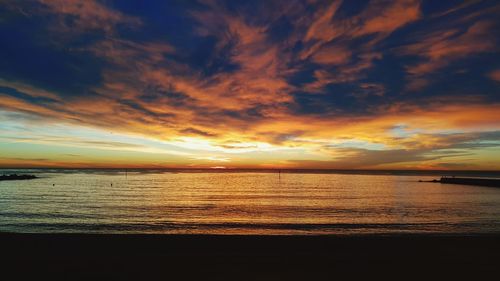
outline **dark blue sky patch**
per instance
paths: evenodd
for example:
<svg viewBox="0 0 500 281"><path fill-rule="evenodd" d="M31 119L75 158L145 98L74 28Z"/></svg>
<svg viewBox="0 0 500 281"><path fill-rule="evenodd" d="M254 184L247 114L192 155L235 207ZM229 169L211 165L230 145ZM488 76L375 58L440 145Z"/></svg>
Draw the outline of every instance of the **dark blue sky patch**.
<svg viewBox="0 0 500 281"><path fill-rule="evenodd" d="M374 67L370 69L365 72L366 77L358 82L363 83L378 83L384 85L386 89L385 97L402 95L404 88L407 83L405 79L406 75L405 65L409 62L405 59L399 58L389 53L384 55L382 59L373 61Z"/></svg>
<svg viewBox="0 0 500 281"><path fill-rule="evenodd" d="M297 114L314 115L323 115L327 116L331 113L336 114L349 115L362 113L366 113L369 105L360 101L363 101L359 98L360 90L357 84L343 83L345 84L331 84L327 85L322 93L317 93L297 92L293 94L295 103L292 107L292 111Z"/></svg>
<svg viewBox="0 0 500 281"><path fill-rule="evenodd" d="M171 57L178 62L189 65L191 69L196 70L206 76L210 76L217 73L224 72L232 72L238 69L238 65L232 62L233 49L237 41L236 40L231 40L218 49L217 38L213 36L207 36L209 37L199 38L197 44L193 44L190 48L182 51Z"/></svg>
<svg viewBox="0 0 500 281"><path fill-rule="evenodd" d="M214 36L202 36L197 33L197 28L201 24L195 21L191 13L194 10L202 10L206 8L194 1L169 1L158 3L158 5L150 5L142 1L134 1L127 3L120 1L115 1L112 6L125 13L141 19L142 24L139 29L118 28L119 35L124 39L144 44L153 43L164 43L173 46L176 52L171 54L166 55L166 58L182 64L188 65L192 72L201 74L206 76L210 76L222 72L231 72L239 68L237 64L231 63L232 49L236 43L236 38L222 45L218 44L218 39ZM165 66L168 67L168 62L165 61Z"/></svg>
<svg viewBox="0 0 500 281"><path fill-rule="evenodd" d="M343 1L340 6L338 11L335 16L336 19L348 19L359 14L360 13L365 9L367 4L368 4L369 0L357 0L355 1Z"/></svg>
<svg viewBox="0 0 500 281"><path fill-rule="evenodd" d="M261 24L269 19L266 16L267 11L266 10L270 7L270 3L265 3L268 1L257 1L235 0L229 1L219 1L219 3L223 3L223 7L227 9L231 14L239 15L243 17L247 23L252 24ZM254 16L258 14L260 16Z"/></svg>
<svg viewBox="0 0 500 281"><path fill-rule="evenodd" d="M432 98L443 96L447 96L454 97L458 99L462 97L476 97L487 102L500 102L500 97L498 93L495 89L499 86L489 77L484 69L484 65L487 65L494 60L496 55L490 54L474 58L464 59L451 63L440 71L424 76L424 79L429 80L429 85L418 92L418 98L422 100ZM408 99L415 95L410 95Z"/></svg>
<svg viewBox="0 0 500 281"><path fill-rule="evenodd" d="M300 69L287 77L287 82L291 84L292 85L299 87L312 82L316 81L316 79L314 76L314 71L318 69L314 64L303 64Z"/></svg>
<svg viewBox="0 0 500 281"><path fill-rule="evenodd" d="M123 13L130 16L136 17L141 20L141 25L137 28L132 28L129 26L118 26L117 30L120 37L136 42L167 42L180 49L190 49L197 41L198 35L194 32L197 24L190 15L189 9L199 8L201 5L196 5L195 1L160 1L153 4L143 1L112 1L109 6L114 8Z"/></svg>
<svg viewBox="0 0 500 281"><path fill-rule="evenodd" d="M153 43L164 43L173 46L176 52L166 55L166 59L172 60L179 63L188 65L192 72L206 76L210 76L222 72L231 72L238 69L238 65L231 62L232 50L236 41L229 40L226 44L222 45L218 44L218 39L214 36L202 36L197 33L197 28L201 24L195 21L191 13L194 10L202 10L207 8L194 1L166 1L157 3L157 5L150 5L142 1L133 1L129 2L115 1L112 6L129 15L140 18L142 24L138 29L122 28L118 28L118 32L121 37L127 40L144 44ZM164 66L168 67L168 63L166 60Z"/></svg>
<svg viewBox="0 0 500 281"><path fill-rule="evenodd" d="M288 38L293 31L293 26L292 24L287 17L283 16L281 16L278 20L272 23L271 24L267 30L267 35L270 42L278 43L282 42Z"/></svg>
<svg viewBox="0 0 500 281"><path fill-rule="evenodd" d="M462 5L467 4L467 1L459 0L444 0L436 1L430 0L422 1L421 8L422 13L427 16L434 15L446 14L452 17L455 16L462 16L467 14L474 10L492 6L498 4L498 2L494 0L478 1L477 0L474 4L471 0L468 6L461 9L456 9Z"/></svg>
<svg viewBox="0 0 500 281"><path fill-rule="evenodd" d="M323 102L333 108L337 111L342 111L354 113L364 113L366 110L366 106L369 106L369 104L359 102L361 101L357 96L359 95L360 91L358 84L350 83L342 83L340 84L330 84L325 87L323 95L316 95L320 102Z"/></svg>
<svg viewBox="0 0 500 281"><path fill-rule="evenodd" d="M48 32L46 28L48 20L42 17L34 16L30 18L24 17L2 23L0 27L0 37L3 41L0 45L0 76L6 79L25 82L37 87L52 91L63 96L81 95L86 93L89 88L101 84L101 70L103 62L88 52L77 50L74 45L62 46L53 42L53 36L58 36Z"/></svg>
<svg viewBox="0 0 500 281"><path fill-rule="evenodd" d="M464 3L464 1L460 0L446 0L438 1L426 0L428 1L423 1L421 5L422 12L426 15L428 15L436 13L442 13L447 11L452 8L456 7Z"/></svg>

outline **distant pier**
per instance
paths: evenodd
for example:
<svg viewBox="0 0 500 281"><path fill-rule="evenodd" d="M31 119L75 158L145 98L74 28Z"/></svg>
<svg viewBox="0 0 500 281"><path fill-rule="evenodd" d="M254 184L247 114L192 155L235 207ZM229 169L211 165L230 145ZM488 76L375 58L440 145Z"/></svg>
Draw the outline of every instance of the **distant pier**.
<svg viewBox="0 0 500 281"><path fill-rule="evenodd" d="M500 187L500 179L477 178L472 178L454 177L442 177L440 181L441 183L446 184L452 184L473 185L484 186L495 187Z"/></svg>
<svg viewBox="0 0 500 281"><path fill-rule="evenodd" d="M433 182L445 184L450 184L471 185L481 186L494 187L500 187L500 179L482 178L475 178L455 177L441 177L441 179L439 180L423 181L422 180L419 182Z"/></svg>

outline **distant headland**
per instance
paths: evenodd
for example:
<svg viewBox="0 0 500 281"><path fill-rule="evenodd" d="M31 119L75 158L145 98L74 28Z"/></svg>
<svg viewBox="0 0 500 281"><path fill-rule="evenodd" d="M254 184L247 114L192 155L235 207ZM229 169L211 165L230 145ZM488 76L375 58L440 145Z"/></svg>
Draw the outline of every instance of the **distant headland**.
<svg viewBox="0 0 500 281"><path fill-rule="evenodd" d="M39 178L37 176L33 175L25 175L11 174L9 175L1 175L0 177L0 181L7 180L27 180Z"/></svg>

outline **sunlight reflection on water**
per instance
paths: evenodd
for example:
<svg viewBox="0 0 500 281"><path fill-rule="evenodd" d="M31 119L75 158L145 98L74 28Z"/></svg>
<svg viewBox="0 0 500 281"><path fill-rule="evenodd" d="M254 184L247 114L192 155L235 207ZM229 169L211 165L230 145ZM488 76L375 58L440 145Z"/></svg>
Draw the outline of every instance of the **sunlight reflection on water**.
<svg viewBox="0 0 500 281"><path fill-rule="evenodd" d="M220 234L320 234L417 233L500 233L500 189L470 186L418 183L419 179L429 180L436 177L414 176L327 174L291 174L255 173L128 173L127 177L122 173L75 173L40 173L41 178L36 180L0 182L0 231L27 232L141 233L197 233Z"/></svg>

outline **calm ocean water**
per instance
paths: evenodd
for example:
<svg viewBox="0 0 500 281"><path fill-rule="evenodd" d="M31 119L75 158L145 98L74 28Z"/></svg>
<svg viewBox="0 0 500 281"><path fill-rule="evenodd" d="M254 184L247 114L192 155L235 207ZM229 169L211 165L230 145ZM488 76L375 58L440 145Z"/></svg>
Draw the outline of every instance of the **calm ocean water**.
<svg viewBox="0 0 500 281"><path fill-rule="evenodd" d="M42 178L33 180L0 182L0 231L44 233L49 232L118 233L159 233L248 234L354 234L389 233L500 233L500 189L494 188L417 182L439 178L431 175L393 175L339 174L273 173L252 172L240 173L183 173L150 171L146 172L101 171L73 170L32 170L26 171L0 170L0 174L15 172L35 173Z"/></svg>

